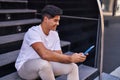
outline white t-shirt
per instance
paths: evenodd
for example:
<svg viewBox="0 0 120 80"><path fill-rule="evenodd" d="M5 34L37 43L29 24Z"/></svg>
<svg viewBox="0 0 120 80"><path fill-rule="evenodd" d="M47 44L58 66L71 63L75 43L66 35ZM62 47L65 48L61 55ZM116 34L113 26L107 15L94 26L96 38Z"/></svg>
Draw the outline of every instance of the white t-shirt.
<svg viewBox="0 0 120 80"><path fill-rule="evenodd" d="M19 70L25 61L26 62L28 60L32 59L41 58L35 51L31 46L33 43L38 42L42 42L47 49L54 50L61 50L60 44L60 40L57 32L55 31L51 31L50 30L49 35L45 35L42 30L41 25L37 26L34 26L29 29L26 33L24 37L23 43L19 54L15 64L16 69Z"/></svg>

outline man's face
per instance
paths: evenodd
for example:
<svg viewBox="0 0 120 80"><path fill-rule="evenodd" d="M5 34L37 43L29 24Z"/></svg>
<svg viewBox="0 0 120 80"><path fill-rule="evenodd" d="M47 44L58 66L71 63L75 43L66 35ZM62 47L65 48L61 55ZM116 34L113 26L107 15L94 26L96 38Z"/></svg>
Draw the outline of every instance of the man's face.
<svg viewBox="0 0 120 80"><path fill-rule="evenodd" d="M58 25L59 25L60 17L59 15L58 15L54 17L49 19L48 17L47 20L47 26L49 30L51 30L55 31Z"/></svg>

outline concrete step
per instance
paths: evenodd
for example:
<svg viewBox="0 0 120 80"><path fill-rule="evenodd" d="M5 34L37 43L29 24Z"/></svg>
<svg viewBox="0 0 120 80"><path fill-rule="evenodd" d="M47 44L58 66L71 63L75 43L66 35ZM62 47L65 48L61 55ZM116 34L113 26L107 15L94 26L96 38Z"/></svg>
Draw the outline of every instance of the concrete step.
<svg viewBox="0 0 120 80"><path fill-rule="evenodd" d="M0 30L0 36L8 35L12 34L23 33L21 32L26 32L28 29L29 28L35 25L39 25L41 22L41 20L39 19L34 18L32 19L27 19L21 20L7 21L0 22L1 26L0 24L0 28L1 32Z"/></svg>
<svg viewBox="0 0 120 80"><path fill-rule="evenodd" d="M27 19L21 20L7 21L0 22L1 26L0 24L0 28L1 32L0 30L0 36L8 35L13 34L25 32L29 29L28 28L32 27L34 25L38 25L42 22L40 21L42 20L34 18L32 19Z"/></svg>
<svg viewBox="0 0 120 80"><path fill-rule="evenodd" d="M27 9L28 0L27 2L27 0L0 0L0 9Z"/></svg>
<svg viewBox="0 0 120 80"><path fill-rule="evenodd" d="M63 53L69 51L70 51L71 43L70 41L61 40L60 42Z"/></svg>
<svg viewBox="0 0 120 80"><path fill-rule="evenodd" d="M36 10L22 9L1 9L0 12L0 18L1 16L0 20L1 22L5 21L18 20L27 19L31 19L36 17L35 14L37 11Z"/></svg>
<svg viewBox="0 0 120 80"><path fill-rule="evenodd" d="M93 80L93 78L94 78L97 71L97 70L98 69L94 68L84 65L81 64L79 67L79 71L80 77L79 75L80 79L81 80ZM20 78L17 73L18 72L13 72L15 73L12 73L8 75L1 78L0 79L1 80L23 80L21 79ZM67 80L67 79L66 75L62 75L62 76L56 78L56 80Z"/></svg>
<svg viewBox="0 0 120 80"><path fill-rule="evenodd" d="M14 43L15 44L16 43L17 44L16 42L18 41L19 43L22 43L23 37L24 37L25 32L22 33L16 33L17 34L5 35L5 36L2 36L0 37L0 45L1 45L1 47L0 48L2 52L2 46L5 46L3 48L5 48L5 47L7 48L9 44L10 45L10 43ZM61 44L61 48L63 48L63 47L67 47L67 50L66 51L69 51L70 50L70 45L72 44L69 41L64 41L62 40L60 41L60 44ZM15 42L15 43L14 42ZM11 47L12 47L12 46Z"/></svg>
<svg viewBox="0 0 120 80"><path fill-rule="evenodd" d="M19 53L19 50L15 50L17 51L13 51L6 53L0 55L0 67L11 63L16 61L17 57Z"/></svg>
<svg viewBox="0 0 120 80"><path fill-rule="evenodd" d="M32 13L38 12L36 10L24 9L8 9L4 10L6 9L1 9L0 12L0 14L5 13L5 14L8 13L29 13L34 12Z"/></svg>
<svg viewBox="0 0 120 80"><path fill-rule="evenodd" d="M99 71L95 68L91 67L81 64L79 67L79 76L80 80L93 80L97 75L97 71ZM59 77L55 80L67 80L67 76L65 75Z"/></svg>
<svg viewBox="0 0 120 80"><path fill-rule="evenodd" d="M1 80L23 80L21 79L20 78L17 73L18 72L13 72L15 73L12 73L1 78L0 79Z"/></svg>
<svg viewBox="0 0 120 80"><path fill-rule="evenodd" d="M41 21L42 20L38 19L34 18L36 19L29 19L21 20L9 21L0 22L1 26L0 24L0 28L3 27L13 26L22 25L35 23L40 23Z"/></svg>
<svg viewBox="0 0 120 80"><path fill-rule="evenodd" d="M3 44L13 42L20 40L24 40L23 39L25 33L17 33L19 34L15 34L3 36L0 37L0 44Z"/></svg>
<svg viewBox="0 0 120 80"><path fill-rule="evenodd" d="M62 40L60 41L61 47L67 46L70 46L71 44L71 42Z"/></svg>
<svg viewBox="0 0 120 80"><path fill-rule="evenodd" d="M102 75L102 80L120 80L120 78L117 77L103 72ZM99 80L99 77L97 77L93 80Z"/></svg>
<svg viewBox="0 0 120 80"><path fill-rule="evenodd" d="M18 2L27 3L29 1L27 0L0 0L0 2Z"/></svg>
<svg viewBox="0 0 120 80"><path fill-rule="evenodd" d="M15 34L3 36L0 37L0 44L3 44L13 42L20 40L24 40L23 39L25 33L17 33L19 34ZM70 46L72 44L68 41L64 41L62 40L60 41L61 47L67 46Z"/></svg>

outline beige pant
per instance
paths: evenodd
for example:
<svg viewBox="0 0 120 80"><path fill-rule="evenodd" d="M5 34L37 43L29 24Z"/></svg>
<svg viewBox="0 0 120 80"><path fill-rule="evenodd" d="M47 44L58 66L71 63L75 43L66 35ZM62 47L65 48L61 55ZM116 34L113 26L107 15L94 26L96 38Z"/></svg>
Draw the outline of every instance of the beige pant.
<svg viewBox="0 0 120 80"><path fill-rule="evenodd" d="M62 74L67 74L67 80L79 80L78 66L74 63L66 64L55 62L49 62L45 60L41 59L35 59L33 60L29 60L23 64L23 65L18 72L19 76L24 79L30 80L34 80L39 77L41 77L42 80L55 80L55 77L53 76L64 75Z"/></svg>

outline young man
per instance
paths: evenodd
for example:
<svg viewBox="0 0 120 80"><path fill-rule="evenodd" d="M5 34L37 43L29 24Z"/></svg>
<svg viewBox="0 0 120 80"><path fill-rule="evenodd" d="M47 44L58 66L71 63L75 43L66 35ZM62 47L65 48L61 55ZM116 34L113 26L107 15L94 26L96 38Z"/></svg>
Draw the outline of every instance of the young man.
<svg viewBox="0 0 120 80"><path fill-rule="evenodd" d="M57 26L59 25L60 17L62 14L62 10L59 8L55 6L51 5L48 5L44 7L42 11L42 21L40 25L31 27L26 33L24 39L20 52L15 65L16 68L20 77L24 79L31 80L33 80L39 77L41 77L42 80L55 80L55 78L54 76L62 75L63 74L67 74L67 80L79 80L78 67L75 63L81 62L85 61L86 57L81 53L75 53L72 55L66 55L62 53L60 46L60 40L57 32L56 31Z"/></svg>

